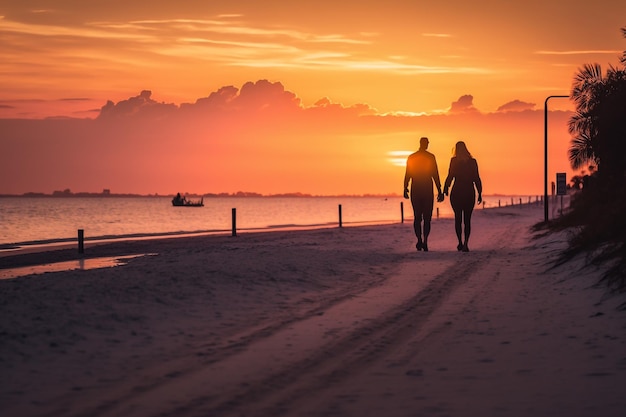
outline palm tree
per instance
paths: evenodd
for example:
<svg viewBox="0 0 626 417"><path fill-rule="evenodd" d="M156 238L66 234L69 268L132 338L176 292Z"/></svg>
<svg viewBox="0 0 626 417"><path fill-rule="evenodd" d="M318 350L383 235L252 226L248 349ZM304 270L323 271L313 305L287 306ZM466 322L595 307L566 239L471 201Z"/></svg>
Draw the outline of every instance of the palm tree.
<svg viewBox="0 0 626 417"><path fill-rule="evenodd" d="M583 66L576 75L573 82L571 94L576 106L576 114L569 119L569 131L572 136L571 144L568 154L573 169L579 169L589 164L590 175L582 177L583 187L580 194L571 202L571 210L558 221L564 227L575 226L579 227L571 240L566 257L572 257L586 251L593 251L592 261L600 263L617 260L603 275L611 283L615 283L622 289L626 289L626 218L626 136L626 50L620 58L621 67L610 66L604 76L600 64L588 64ZM626 28L621 28L622 34L626 39Z"/></svg>
<svg viewBox="0 0 626 417"><path fill-rule="evenodd" d="M569 131L573 136L572 145L569 151L570 160L574 168L579 168L586 163L592 163L597 165L599 174L603 174L611 182L624 179L626 150L626 68L610 67L604 77L600 64L587 64L579 71L574 80L571 95L577 107L576 114L569 120Z"/></svg>

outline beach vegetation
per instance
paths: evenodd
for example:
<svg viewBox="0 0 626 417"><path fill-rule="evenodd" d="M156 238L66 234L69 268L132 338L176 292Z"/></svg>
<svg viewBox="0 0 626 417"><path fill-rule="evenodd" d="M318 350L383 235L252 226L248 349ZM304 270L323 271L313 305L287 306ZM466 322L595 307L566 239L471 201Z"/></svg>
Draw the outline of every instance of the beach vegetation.
<svg viewBox="0 0 626 417"><path fill-rule="evenodd" d="M560 259L561 263L586 253L590 263L606 266L603 278L611 286L626 292L626 64L626 51L623 52L619 66L610 66L604 74L599 64L587 64L580 68L573 81L571 95L577 109L569 122L569 131L572 136L569 157L573 169L583 169L583 174L576 179L578 186L568 211L547 225L549 229L567 229L572 231L568 248ZM626 27L620 30L626 39ZM585 167L589 173L584 175Z"/></svg>

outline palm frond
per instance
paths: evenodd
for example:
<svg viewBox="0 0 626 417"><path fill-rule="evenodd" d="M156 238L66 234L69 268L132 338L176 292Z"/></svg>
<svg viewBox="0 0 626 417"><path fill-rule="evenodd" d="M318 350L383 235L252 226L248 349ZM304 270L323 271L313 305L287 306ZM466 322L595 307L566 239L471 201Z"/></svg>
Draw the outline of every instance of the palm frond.
<svg viewBox="0 0 626 417"><path fill-rule="evenodd" d="M593 117L588 113L576 112L570 119L568 123L568 130L570 134L575 134L583 132L589 136L592 136L590 132L592 131L593 125Z"/></svg>
<svg viewBox="0 0 626 417"><path fill-rule="evenodd" d="M593 149L593 142L591 137L584 133L579 136L575 137L571 140L571 145L568 151L570 161L572 168L576 170L581 168L591 162L596 164L596 156Z"/></svg>
<svg viewBox="0 0 626 417"><path fill-rule="evenodd" d="M584 64L575 77L574 82L580 84L594 84L602 81L602 72L601 65L597 63L592 64Z"/></svg>
<svg viewBox="0 0 626 417"><path fill-rule="evenodd" d="M597 64L586 64L581 68L579 70L574 79L572 86L571 96L579 109L586 110L593 106L594 98L595 100L597 90L601 89L603 81L601 65L596 63Z"/></svg>

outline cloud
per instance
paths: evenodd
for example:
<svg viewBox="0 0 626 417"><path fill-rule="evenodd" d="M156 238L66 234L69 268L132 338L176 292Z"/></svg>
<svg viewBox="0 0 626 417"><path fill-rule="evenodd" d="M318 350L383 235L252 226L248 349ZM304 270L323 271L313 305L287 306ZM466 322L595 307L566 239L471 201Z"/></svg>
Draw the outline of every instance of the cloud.
<svg viewBox="0 0 626 417"><path fill-rule="evenodd" d="M544 55L579 55L600 54L619 54L623 52L619 50L579 50L557 51L540 50L535 52L535 54Z"/></svg>
<svg viewBox="0 0 626 417"><path fill-rule="evenodd" d="M152 91L147 90L143 90L139 95L119 102L116 104L109 100L102 108L98 117L99 119L118 118L125 117L127 118L132 116L139 117L148 117L150 118L162 116L167 113L171 113L179 107L173 104L158 103L151 98Z"/></svg>
<svg viewBox="0 0 626 417"><path fill-rule="evenodd" d="M267 80L260 80L255 83L251 82L244 83L239 94L234 103L239 106L248 109L258 109L269 108L290 109L300 108L300 101L294 93L285 90L283 85L279 82L272 83Z"/></svg>
<svg viewBox="0 0 626 417"><path fill-rule="evenodd" d="M427 37L445 38L449 38L453 36L451 34L443 33L422 33L422 36Z"/></svg>
<svg viewBox="0 0 626 417"><path fill-rule="evenodd" d="M428 115L424 113L398 112L381 114L374 108L363 102L347 106L333 101L328 97L321 98L312 105L305 107L295 93L285 89L282 83L263 79L255 82L245 82L240 89L232 85L222 87L212 92L208 96L199 98L195 102L179 104L160 102L154 99L151 90L143 90L137 95L116 103L110 100L100 108L96 118L100 120L116 119L131 120L169 118L174 122L180 117L185 117L199 113L216 120L222 118L224 124L237 119L251 117L255 114L266 115L270 114L291 116L283 123L290 123L295 120L313 115L336 118L360 116L377 116L415 117ZM456 114L481 113L474 105L474 95L466 94L453 101L448 109L440 113ZM496 112L519 112L527 110L535 110L535 104L518 100L513 100L499 107ZM81 98L69 98L62 101L76 101L87 100ZM0 108L10 109L8 103L4 103Z"/></svg>
<svg viewBox="0 0 626 417"><path fill-rule="evenodd" d="M513 111L517 111L534 110L536 104L534 103L524 102L516 99L505 104L499 107L498 107L497 111L500 112Z"/></svg>
<svg viewBox="0 0 626 417"><path fill-rule="evenodd" d="M333 112L336 114L341 113L359 116L370 115L376 115L377 111L368 105L366 104L357 104L346 107L339 103L335 103L331 101L328 97L324 97L316 102L314 104L309 110L316 111L314 110L323 111L327 113Z"/></svg>
<svg viewBox="0 0 626 417"><path fill-rule="evenodd" d="M3 16L0 16L0 31L6 32L14 35L11 40L19 39L19 35L28 35L45 37L48 42L51 38L62 39L66 40L65 46L68 39L73 40L81 39L90 42L94 39L103 39L103 38L128 41L147 42L153 38L140 34L122 33L118 30L104 30L97 28L93 29L88 27L73 27L57 25L48 25L32 23L24 23L10 20Z"/></svg>
<svg viewBox="0 0 626 417"><path fill-rule="evenodd" d="M234 86L224 86L204 97L197 99L195 103L184 103L179 106L169 103L160 103L152 99L152 91L144 90L138 95L115 103L110 100L102 107L98 116L100 120L119 118L130 119L161 118L165 116L173 118L191 114L200 113L217 117L248 117L254 114L262 114L275 113L280 115L293 114L299 111L303 116L307 112L324 112L335 115L371 115L376 114L376 110L365 104L358 103L347 107L339 103L334 103L327 96L319 100L312 106L305 108L296 94L285 89L282 83L265 80L259 80L255 82L247 82L239 89Z"/></svg>
<svg viewBox="0 0 626 417"><path fill-rule="evenodd" d="M491 70L479 67L439 66L422 65L415 62L402 62L392 59L378 59L368 58L367 50L373 43L371 38L378 35L371 33L361 33L357 36L350 36L339 33L316 33L292 29L280 29L260 27L245 21L219 19L188 19L138 20L127 22L90 22L91 26L100 30L115 33L126 33L147 38L138 40L144 49L151 44L155 54L174 57L195 59L218 62L233 66L248 68L281 68L313 70L362 71L387 72L403 74L489 74ZM430 33L423 36L445 38L451 35ZM345 52L344 45L351 45L351 54ZM177 33L176 37L170 37L170 33Z"/></svg>
<svg viewBox="0 0 626 417"><path fill-rule="evenodd" d="M473 95L463 95L456 101L452 103L449 112L453 113L479 112L474 106L473 103Z"/></svg>
<svg viewBox="0 0 626 417"><path fill-rule="evenodd" d="M81 97L68 97L66 98L52 99L36 98L0 100L0 118L38 119L50 117L87 117L86 112L92 112L95 107L98 114L102 104L102 100L97 100ZM97 115L89 115L89 117L96 117Z"/></svg>
<svg viewBox="0 0 626 417"><path fill-rule="evenodd" d="M239 90L233 86L225 86L212 93L207 97L201 98L196 101L195 106L199 108L225 108L230 105L231 102L236 99ZM190 109L195 105L187 104L182 104L180 109Z"/></svg>

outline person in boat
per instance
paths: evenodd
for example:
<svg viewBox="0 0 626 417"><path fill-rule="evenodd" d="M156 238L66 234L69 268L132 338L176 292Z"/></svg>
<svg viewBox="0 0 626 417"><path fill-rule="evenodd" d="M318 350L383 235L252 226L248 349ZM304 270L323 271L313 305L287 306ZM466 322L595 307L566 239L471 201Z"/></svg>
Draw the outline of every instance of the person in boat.
<svg viewBox="0 0 626 417"><path fill-rule="evenodd" d="M179 193L177 193L173 200L174 203L177 204L185 204L186 202L186 198L181 196L181 194Z"/></svg>

